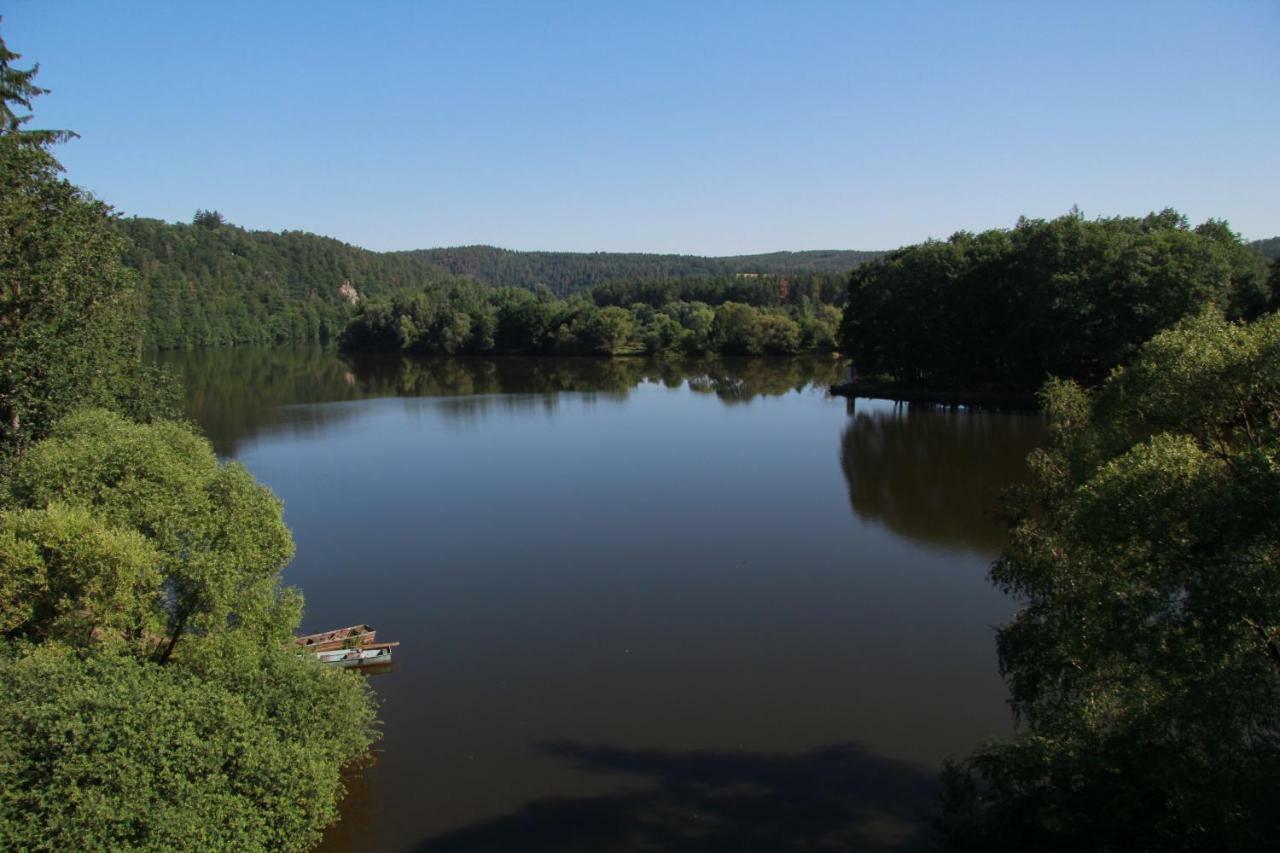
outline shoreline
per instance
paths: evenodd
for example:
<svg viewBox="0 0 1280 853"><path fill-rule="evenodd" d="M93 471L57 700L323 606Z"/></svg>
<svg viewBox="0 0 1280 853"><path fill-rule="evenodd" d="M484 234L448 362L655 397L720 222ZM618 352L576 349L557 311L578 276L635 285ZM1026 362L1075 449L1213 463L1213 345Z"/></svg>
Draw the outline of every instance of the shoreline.
<svg viewBox="0 0 1280 853"><path fill-rule="evenodd" d="M1008 391L950 390L903 387L882 383L858 381L830 385L829 394L851 398L891 399L896 402L921 403L944 406L968 406L1036 411L1040 409L1035 393Z"/></svg>

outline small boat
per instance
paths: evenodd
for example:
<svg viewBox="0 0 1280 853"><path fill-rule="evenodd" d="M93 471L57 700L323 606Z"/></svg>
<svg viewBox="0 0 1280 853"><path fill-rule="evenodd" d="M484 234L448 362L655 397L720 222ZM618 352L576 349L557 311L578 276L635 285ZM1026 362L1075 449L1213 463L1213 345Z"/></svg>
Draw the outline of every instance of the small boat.
<svg viewBox="0 0 1280 853"><path fill-rule="evenodd" d="M391 648L399 643L386 643L356 648L331 650L312 653L315 658L324 663L343 668L374 666L391 663Z"/></svg>
<svg viewBox="0 0 1280 853"><path fill-rule="evenodd" d="M373 644L376 638L376 631L370 625L356 625L329 631L296 637L296 642L310 651L315 652L354 648Z"/></svg>

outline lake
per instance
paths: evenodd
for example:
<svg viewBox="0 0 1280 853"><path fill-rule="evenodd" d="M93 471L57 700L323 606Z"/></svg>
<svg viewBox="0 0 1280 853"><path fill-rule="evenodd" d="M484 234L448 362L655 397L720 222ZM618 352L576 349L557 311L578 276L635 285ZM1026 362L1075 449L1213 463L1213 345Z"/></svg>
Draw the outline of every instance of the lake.
<svg viewBox="0 0 1280 853"><path fill-rule="evenodd" d="M1003 540L994 516L998 493L1022 476L1024 456L1044 434L1038 416L897 407L885 401L831 399L824 390L841 372L831 358L651 362L639 359L345 359L319 349L234 349L161 355L187 383L190 410L222 455L238 459L283 499L298 551L284 577L306 594L306 632L369 621L384 640L401 640L393 666L369 677L381 700L382 736L373 766L351 775L342 821L325 836L325 851L796 850L913 850L923 847L940 762L1013 729L996 663L993 631L1013 607L984 577Z"/></svg>

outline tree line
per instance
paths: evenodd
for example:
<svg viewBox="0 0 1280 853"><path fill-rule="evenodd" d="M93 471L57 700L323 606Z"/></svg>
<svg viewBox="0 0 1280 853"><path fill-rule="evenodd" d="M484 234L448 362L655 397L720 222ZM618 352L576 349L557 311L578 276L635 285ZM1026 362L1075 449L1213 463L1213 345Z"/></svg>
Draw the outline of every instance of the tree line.
<svg viewBox="0 0 1280 853"><path fill-rule="evenodd" d="M1280 259L1280 236L1253 241L1249 245L1250 247L1264 256L1271 259Z"/></svg>
<svg viewBox="0 0 1280 853"><path fill-rule="evenodd" d="M316 843L324 826L336 819L344 766L363 757L376 736L374 699L362 680L298 657L291 636L302 620L302 596L280 580L294 547L280 501L238 464L221 462L204 437L180 417L174 383L141 365L139 292L124 261L126 243L109 207L65 180L50 147L68 133L26 129L32 100L44 92L0 39L0 433L0 848L16 850L304 850Z"/></svg>
<svg viewBox="0 0 1280 853"><path fill-rule="evenodd" d="M670 353L783 354L834 349L840 309L819 299L840 291L827 277L762 276L747 280L724 278L655 282L618 282L562 299L517 288L490 288L467 281L361 304L341 337L341 347L350 351L390 351L451 354L497 354L614 355ZM683 301L692 294L720 302ZM730 301L735 295L751 302Z"/></svg>
<svg viewBox="0 0 1280 853"><path fill-rule="evenodd" d="M359 300L426 291L467 280L494 287L509 287L567 295L607 282L622 281L621 290L636 289L640 280L655 279L650 291L667 289L671 280L692 277L716 290L731 282L742 295L736 301L762 306L782 304L762 298L753 283L756 276L773 281L783 272L801 282L823 281L813 298L833 304L843 299L843 274L876 252L803 252L729 258L603 253L521 253L483 247L379 253L302 231L252 231L230 224L216 211L199 210L190 223L169 223L150 218L113 218L111 222L123 241L125 266L138 275L136 294L144 342L148 348L167 349L254 344L328 343L339 338ZM727 299L690 291L684 301L723 302Z"/></svg>
<svg viewBox="0 0 1280 853"><path fill-rule="evenodd" d="M1212 305L1229 318L1250 318L1277 307L1280 277L1223 222L1212 220L1193 228L1177 211L1167 210L1145 216L1087 220L1077 212L1051 220L1021 220L1015 228L957 233L947 240L907 246L856 269L851 275L840 335L841 348L860 375L918 387L1036 389L1051 376L1095 384L1135 354L1139 346L1159 331Z"/></svg>
<svg viewBox="0 0 1280 853"><path fill-rule="evenodd" d="M495 287L546 288L556 295L564 296L617 279L661 279L722 277L740 274L775 275L797 273L829 273L843 276L858 265L884 254L878 251L830 250L786 252L716 257L643 253L515 251L488 246L466 246L412 251L404 253L452 272Z"/></svg>

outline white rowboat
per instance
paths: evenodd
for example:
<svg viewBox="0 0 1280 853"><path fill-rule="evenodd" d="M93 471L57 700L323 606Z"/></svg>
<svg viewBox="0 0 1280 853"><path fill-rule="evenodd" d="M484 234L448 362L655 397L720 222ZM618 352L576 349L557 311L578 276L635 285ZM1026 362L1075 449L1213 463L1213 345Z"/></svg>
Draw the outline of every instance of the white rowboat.
<svg viewBox="0 0 1280 853"><path fill-rule="evenodd" d="M324 663L344 668L372 666L391 663L391 644L380 644L372 647L333 650L312 653L313 657Z"/></svg>

